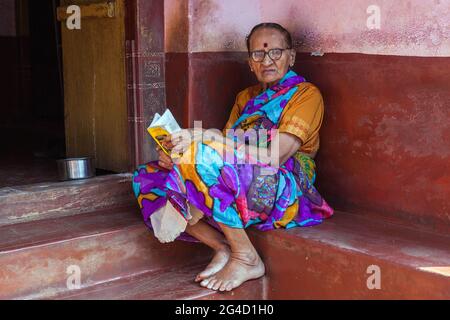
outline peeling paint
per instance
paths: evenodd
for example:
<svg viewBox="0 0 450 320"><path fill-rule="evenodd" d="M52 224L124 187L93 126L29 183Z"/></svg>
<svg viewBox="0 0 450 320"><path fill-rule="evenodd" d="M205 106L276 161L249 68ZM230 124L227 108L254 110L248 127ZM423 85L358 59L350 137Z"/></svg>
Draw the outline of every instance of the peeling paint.
<svg viewBox="0 0 450 320"><path fill-rule="evenodd" d="M447 121L450 117L450 109L440 101L438 97L430 97L430 92L417 92L415 96L410 95L409 98L414 101L407 113L403 108L404 113L390 114L384 115L375 128L374 132L376 137L384 139L375 144L378 151L387 155L392 156L396 153L407 153L413 156L425 157L430 156L445 158L450 155L450 148L445 148L446 142L445 138L449 129ZM435 103L431 103L432 109L422 109L420 103L424 99L437 101ZM396 110L403 110L400 107ZM386 112L390 112L386 107ZM434 125L430 126L431 122Z"/></svg>
<svg viewBox="0 0 450 320"><path fill-rule="evenodd" d="M415 56L450 56L450 0L444 0L437 2L433 0L420 0L402 1L380 0L376 4L381 8L381 30L369 30L366 25L367 15L366 8L374 3L370 0L337 0L332 2L328 0L318 0L313 2L304 0L285 0L281 2L268 0L249 0L245 1L235 0L187 0L191 9L173 10L171 8L179 8L181 1L171 0L166 3L166 29L167 39L166 52L204 52L227 51L245 51L245 38L252 26L264 21L271 21L281 23L293 33L296 50L303 52L352 53ZM181 48L175 39L183 39L185 33L180 33L176 23L183 16L190 16L189 25L184 28L189 30L189 48Z"/></svg>

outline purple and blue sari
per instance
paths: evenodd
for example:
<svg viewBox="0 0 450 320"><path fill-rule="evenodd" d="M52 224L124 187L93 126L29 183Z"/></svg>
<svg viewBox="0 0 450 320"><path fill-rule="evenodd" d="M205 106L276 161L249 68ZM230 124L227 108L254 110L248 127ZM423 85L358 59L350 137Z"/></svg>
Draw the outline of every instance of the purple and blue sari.
<svg viewBox="0 0 450 320"><path fill-rule="evenodd" d="M190 220L189 206L195 206L204 216L205 221L218 228L217 221L233 228L246 228L252 225L260 230L271 230L281 228L304 227L320 224L324 219L333 215L333 210L320 195L314 186L316 174L314 160L306 155L293 156L269 174L264 170L265 166L259 163L242 163L226 160L230 157L224 157L222 143L207 141L196 141L191 144L188 155L196 161L177 164L169 171L158 166L156 161L141 166L135 171L133 179L133 189L146 224L152 229L150 217L169 202L186 221ZM231 129L247 130L251 128L257 131L269 132L265 143L270 143L273 131L277 129L284 108L305 79L290 70L279 83L247 102L239 118L233 125ZM196 241L183 232L179 239Z"/></svg>

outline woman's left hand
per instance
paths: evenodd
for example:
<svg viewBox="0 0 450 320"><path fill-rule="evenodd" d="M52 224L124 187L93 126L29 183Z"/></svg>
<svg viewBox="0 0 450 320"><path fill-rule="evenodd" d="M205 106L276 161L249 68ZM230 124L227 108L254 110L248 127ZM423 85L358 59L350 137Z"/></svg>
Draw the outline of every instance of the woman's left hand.
<svg viewBox="0 0 450 320"><path fill-rule="evenodd" d="M182 129L182 130L172 134L171 137L171 141L173 145L172 153L180 154L184 154L190 146L193 141L201 141L204 129Z"/></svg>

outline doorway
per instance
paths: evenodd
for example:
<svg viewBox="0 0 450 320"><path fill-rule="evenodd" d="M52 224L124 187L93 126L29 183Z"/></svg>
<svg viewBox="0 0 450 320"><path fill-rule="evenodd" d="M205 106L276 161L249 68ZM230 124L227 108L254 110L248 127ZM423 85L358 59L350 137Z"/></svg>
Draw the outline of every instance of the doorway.
<svg viewBox="0 0 450 320"><path fill-rule="evenodd" d="M57 18L61 23L62 55L64 79L64 94L66 151L68 157L91 157L95 159L96 168L107 170L117 173L127 172L129 165L129 136L127 98L125 17L125 0L108 1L96 0L61 0ZM73 7L79 8L79 25L74 29L70 24Z"/></svg>
<svg viewBox="0 0 450 320"><path fill-rule="evenodd" d="M65 141L64 114L60 28L55 18L55 10L58 0L5 0L0 15L0 20L9 21L8 25L1 25L0 37L2 56L1 63L0 88L3 99L0 120L0 187L37 183L57 180L56 158L65 157Z"/></svg>
<svg viewBox="0 0 450 320"><path fill-rule="evenodd" d="M125 19L124 0L105 2L94 0L77 0L69 1L82 7L82 29L73 31L66 29L64 21L58 18L58 12L70 3L64 0L1 0L0 5L0 70L0 90L2 101L0 115L0 188L38 183L58 181L56 159L89 156L95 159L96 175L102 175L127 172L129 162L125 56ZM105 4L114 6L114 15L108 18L89 16L90 12L98 13Z"/></svg>

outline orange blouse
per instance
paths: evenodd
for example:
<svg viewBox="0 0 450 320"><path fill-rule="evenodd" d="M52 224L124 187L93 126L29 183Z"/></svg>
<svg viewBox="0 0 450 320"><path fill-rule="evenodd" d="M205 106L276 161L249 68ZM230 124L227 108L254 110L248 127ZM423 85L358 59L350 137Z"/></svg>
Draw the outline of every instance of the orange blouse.
<svg viewBox="0 0 450 320"><path fill-rule="evenodd" d="M298 83L298 89L294 94L291 99L285 107L282 113L279 125L279 132L289 133L297 137L301 140L302 144L298 152L306 154L313 158L315 157L320 145L319 130L322 124L324 112L323 98L318 88L314 85L308 82ZM231 128L235 121L239 118L242 111L248 101L263 92L261 85L255 85L240 92L237 96L229 118L223 131Z"/></svg>

